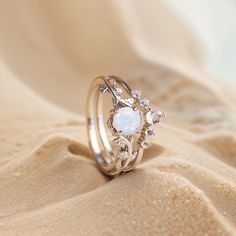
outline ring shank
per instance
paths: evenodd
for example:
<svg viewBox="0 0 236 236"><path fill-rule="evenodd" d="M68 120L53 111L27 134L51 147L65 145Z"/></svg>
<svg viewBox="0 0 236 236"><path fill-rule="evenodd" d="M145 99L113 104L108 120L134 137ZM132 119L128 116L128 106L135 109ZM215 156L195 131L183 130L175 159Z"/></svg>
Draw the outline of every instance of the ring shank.
<svg viewBox="0 0 236 236"><path fill-rule="evenodd" d="M106 132L104 125L103 113L102 108L102 98L100 90L101 86L105 83L104 77L99 77L95 80L94 80L90 87L88 94L89 94L87 100L87 125L89 137L90 146L92 150L94 156L100 167L108 164L113 161L113 155L112 150L107 137Z"/></svg>

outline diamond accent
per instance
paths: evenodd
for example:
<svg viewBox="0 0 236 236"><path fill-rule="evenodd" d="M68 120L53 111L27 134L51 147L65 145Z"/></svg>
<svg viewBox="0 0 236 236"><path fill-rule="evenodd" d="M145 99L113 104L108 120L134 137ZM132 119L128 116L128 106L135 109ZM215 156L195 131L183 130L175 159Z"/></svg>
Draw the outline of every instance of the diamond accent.
<svg viewBox="0 0 236 236"><path fill-rule="evenodd" d="M116 87L116 80L112 78L110 79L109 80L110 85L114 87L115 85Z"/></svg>
<svg viewBox="0 0 236 236"><path fill-rule="evenodd" d="M147 111L146 117L146 121L151 125L159 123L162 118L165 118L165 113L158 111L149 111L148 113Z"/></svg>
<svg viewBox="0 0 236 236"><path fill-rule="evenodd" d="M117 87L114 88L116 93L117 94L119 95L123 93L123 90L121 88Z"/></svg>
<svg viewBox="0 0 236 236"><path fill-rule="evenodd" d="M152 111L148 111L150 112L147 112L146 117L147 124L148 122L151 126L153 123Z"/></svg>
<svg viewBox="0 0 236 236"><path fill-rule="evenodd" d="M157 110L158 115L160 118L161 119L166 118L166 114L164 112L158 111Z"/></svg>
<svg viewBox="0 0 236 236"><path fill-rule="evenodd" d="M131 92L132 96L135 98L139 99L141 96L141 90L134 90L132 91Z"/></svg>
<svg viewBox="0 0 236 236"><path fill-rule="evenodd" d="M148 99L143 99L140 101L140 105L146 107L148 107L150 102L149 101Z"/></svg>
<svg viewBox="0 0 236 236"><path fill-rule="evenodd" d="M160 121L160 117L158 112L153 112L152 116L153 122L153 124L159 123Z"/></svg>

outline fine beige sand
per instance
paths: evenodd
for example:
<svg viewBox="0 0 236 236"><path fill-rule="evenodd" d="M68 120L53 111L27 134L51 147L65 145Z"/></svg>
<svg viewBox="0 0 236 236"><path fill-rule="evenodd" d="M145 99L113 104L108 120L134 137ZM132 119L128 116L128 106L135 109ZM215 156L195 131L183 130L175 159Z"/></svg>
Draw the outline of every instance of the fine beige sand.
<svg viewBox="0 0 236 236"><path fill-rule="evenodd" d="M0 8L0 200L0 236L27 236L120 235L236 235L236 104L235 87L226 87L204 72L204 64L199 43L188 27L172 13L162 1L150 1L150 6L146 6L144 1L61 1L26 1L0 1ZM156 137L152 139L152 147L145 152L142 163L136 170L116 179L110 180L99 172L91 156L88 144L84 112L87 90L92 79L99 74L115 74L127 80L133 88L142 89L144 97L149 97L153 105L166 112L168 116L158 127ZM168 27L161 27L164 20ZM151 27L153 21L155 26Z"/></svg>

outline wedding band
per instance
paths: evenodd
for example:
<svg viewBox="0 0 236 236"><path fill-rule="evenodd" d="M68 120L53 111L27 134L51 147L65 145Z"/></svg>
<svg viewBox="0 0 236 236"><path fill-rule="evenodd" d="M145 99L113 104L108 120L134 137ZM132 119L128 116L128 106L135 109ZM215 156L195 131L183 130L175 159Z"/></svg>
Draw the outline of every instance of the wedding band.
<svg viewBox="0 0 236 236"><path fill-rule="evenodd" d="M90 148L95 159L99 169L105 174L109 176L115 176L123 174L134 169L141 160L144 149L149 148L151 145L147 137L154 135L153 125L159 123L161 119L165 117L165 113L154 110L149 106L149 99L141 99L141 90L132 90L126 82L116 76L100 76L93 81L89 89L87 99L87 128ZM110 111L103 111L103 101L105 94L110 95L112 103ZM105 119L105 115L109 116Z"/></svg>

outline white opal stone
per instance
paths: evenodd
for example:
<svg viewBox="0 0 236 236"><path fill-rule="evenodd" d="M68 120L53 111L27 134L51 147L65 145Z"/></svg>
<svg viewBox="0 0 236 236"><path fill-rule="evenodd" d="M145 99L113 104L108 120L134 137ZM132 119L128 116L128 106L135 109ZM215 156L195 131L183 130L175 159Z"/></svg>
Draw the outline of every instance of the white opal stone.
<svg viewBox="0 0 236 236"><path fill-rule="evenodd" d="M118 109L117 113L113 116L113 123L112 121L113 126L117 131L122 133L124 135L132 135L140 128L141 124L141 119L139 111L134 111L132 108L128 107L125 107Z"/></svg>

